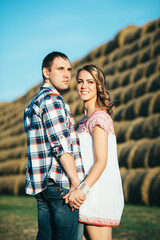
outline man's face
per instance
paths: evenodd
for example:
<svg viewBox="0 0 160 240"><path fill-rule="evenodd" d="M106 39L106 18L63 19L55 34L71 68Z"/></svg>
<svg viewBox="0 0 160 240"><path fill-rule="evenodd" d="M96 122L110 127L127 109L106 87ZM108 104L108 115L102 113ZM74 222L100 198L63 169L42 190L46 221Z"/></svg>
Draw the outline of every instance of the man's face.
<svg viewBox="0 0 160 240"><path fill-rule="evenodd" d="M46 78L45 82L50 84L50 85L54 87L59 91L63 90L68 89L69 84L71 79L71 67L70 63L68 59L64 59L60 57L58 57L54 59L51 66L51 69L49 70L46 68L43 69L43 73Z"/></svg>

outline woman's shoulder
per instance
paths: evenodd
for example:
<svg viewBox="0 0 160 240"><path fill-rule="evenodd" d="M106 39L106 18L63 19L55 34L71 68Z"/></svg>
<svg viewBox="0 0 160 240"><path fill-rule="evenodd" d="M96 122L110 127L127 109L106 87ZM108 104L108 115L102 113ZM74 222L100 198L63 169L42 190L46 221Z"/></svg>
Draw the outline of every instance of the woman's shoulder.
<svg viewBox="0 0 160 240"><path fill-rule="evenodd" d="M87 122L87 126L88 128L90 133L92 133L94 129L97 125L104 129L108 134L110 133L114 134L113 120L112 119L108 113L106 111L102 110L96 110L90 117Z"/></svg>
<svg viewBox="0 0 160 240"><path fill-rule="evenodd" d="M91 121L95 119L101 120L100 119L107 121L113 122L113 121L110 115L104 110L98 109L100 110L95 110L97 111L93 112L89 119Z"/></svg>

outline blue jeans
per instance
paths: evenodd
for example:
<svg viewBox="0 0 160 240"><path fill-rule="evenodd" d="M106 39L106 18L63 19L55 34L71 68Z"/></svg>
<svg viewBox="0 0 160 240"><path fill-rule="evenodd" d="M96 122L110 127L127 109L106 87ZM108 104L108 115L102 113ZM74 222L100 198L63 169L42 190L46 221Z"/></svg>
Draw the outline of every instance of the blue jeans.
<svg viewBox="0 0 160 240"><path fill-rule="evenodd" d="M68 190L58 186L51 180L52 181L49 181L46 189L42 192L36 195L38 212L38 228L39 228L36 240L77 240L78 230L78 221L79 211L77 210L71 211L71 209L68 204L67 206L63 198L68 192Z"/></svg>

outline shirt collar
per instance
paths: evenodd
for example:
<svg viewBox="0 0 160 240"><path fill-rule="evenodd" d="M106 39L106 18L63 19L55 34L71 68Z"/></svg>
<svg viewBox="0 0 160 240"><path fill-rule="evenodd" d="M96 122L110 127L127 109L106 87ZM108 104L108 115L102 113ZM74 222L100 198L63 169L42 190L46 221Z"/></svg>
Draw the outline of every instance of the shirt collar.
<svg viewBox="0 0 160 240"><path fill-rule="evenodd" d="M60 96L60 94L57 89L56 89L49 84L44 82L41 87L42 88L47 88L51 90L55 93Z"/></svg>

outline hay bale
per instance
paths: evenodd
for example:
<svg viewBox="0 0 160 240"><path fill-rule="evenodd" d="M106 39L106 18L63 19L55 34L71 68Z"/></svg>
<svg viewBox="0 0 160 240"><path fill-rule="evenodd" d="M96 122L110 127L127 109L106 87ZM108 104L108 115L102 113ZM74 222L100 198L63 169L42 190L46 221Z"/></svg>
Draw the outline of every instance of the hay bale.
<svg viewBox="0 0 160 240"><path fill-rule="evenodd" d="M21 147L17 147L13 149L8 149L8 151L4 150L3 149L0 153L0 162L3 162L9 159L13 159L26 158L27 156L27 150L26 152L27 146L19 146Z"/></svg>
<svg viewBox="0 0 160 240"><path fill-rule="evenodd" d="M157 58L160 54L160 43L158 42L154 45L153 52L153 58Z"/></svg>
<svg viewBox="0 0 160 240"><path fill-rule="evenodd" d="M143 137L150 138L155 138L159 136L160 136L160 115L158 114L154 114L156 115L152 115L147 118L146 117L143 121L143 123L141 127L141 132Z"/></svg>
<svg viewBox="0 0 160 240"><path fill-rule="evenodd" d="M155 20L156 21L151 21L147 23L147 24L142 27L142 34L141 32L142 36L148 33L155 31L157 27L157 21Z"/></svg>
<svg viewBox="0 0 160 240"><path fill-rule="evenodd" d="M134 114L135 118L137 116L148 116L149 114L149 106L152 99L154 95L154 93L147 93L149 94L144 94L146 95L142 96L135 100L134 109Z"/></svg>
<svg viewBox="0 0 160 240"><path fill-rule="evenodd" d="M159 179L160 173L160 168L154 168L152 169L148 169L147 174L146 174L142 184L141 186L142 198L142 202L146 204L147 205L160 205L159 197L160 195L160 177Z"/></svg>
<svg viewBox="0 0 160 240"><path fill-rule="evenodd" d="M156 73L150 77L147 83L145 90L147 92L154 92L158 90L159 88L160 90L160 73Z"/></svg>
<svg viewBox="0 0 160 240"><path fill-rule="evenodd" d="M151 58L151 50L152 49L148 48L146 49L140 53L139 58L139 63L144 63L150 60Z"/></svg>
<svg viewBox="0 0 160 240"><path fill-rule="evenodd" d="M154 93L154 95L151 100L148 108L148 112L149 114L154 113L159 113L160 111L160 106L159 108L160 104L160 91L156 91L158 92Z"/></svg>
<svg viewBox="0 0 160 240"><path fill-rule="evenodd" d="M129 39L126 37L132 32L136 31L138 29L137 26L131 25L127 27L121 31L117 34L118 41L118 45L121 47L125 45L127 40L125 39Z"/></svg>
<svg viewBox="0 0 160 240"><path fill-rule="evenodd" d="M160 30L158 29L155 33L152 38L152 41L150 42L154 42L152 43L159 41L160 41Z"/></svg>
<svg viewBox="0 0 160 240"><path fill-rule="evenodd" d="M124 138L126 142L127 141L131 139L137 140L143 138L144 136L142 134L142 127L144 122L144 118L138 118L131 122L128 123L130 123L128 128L126 130Z"/></svg>
<svg viewBox="0 0 160 240"><path fill-rule="evenodd" d="M137 28L139 29L134 30L128 34L126 36L124 42L125 44L129 44L137 40L141 37L141 28Z"/></svg>
<svg viewBox="0 0 160 240"><path fill-rule="evenodd" d="M122 167L128 168L128 158L129 154L135 143L134 141L129 141L129 142L121 144L118 144L118 152L119 166Z"/></svg>
<svg viewBox="0 0 160 240"><path fill-rule="evenodd" d="M124 121L123 123L119 123L119 125L120 125L118 129L116 129L116 132L117 142L120 143L125 141L125 135L127 130L130 126L130 122L125 122L125 123L124 125Z"/></svg>
<svg viewBox="0 0 160 240"><path fill-rule="evenodd" d="M11 175L25 174L25 169L27 161L27 158L20 158L22 159L17 159L9 160L5 162L1 162L0 165L0 176Z"/></svg>
<svg viewBox="0 0 160 240"><path fill-rule="evenodd" d="M25 193L25 175L14 175L12 176L6 176L0 177L0 193L3 194L19 195L18 194L24 195Z"/></svg>
<svg viewBox="0 0 160 240"><path fill-rule="evenodd" d="M128 64L128 68L132 68L136 66L138 64L138 60L139 56L140 55L136 54L131 58L129 59Z"/></svg>
<svg viewBox="0 0 160 240"><path fill-rule="evenodd" d="M152 179L151 182L149 190L149 201L150 205L155 205L160 206L160 200L159 202L160 196L160 168L159 171L157 169L157 175L155 170L155 174L154 174Z"/></svg>
<svg viewBox="0 0 160 240"><path fill-rule="evenodd" d="M153 143L148 154L148 166L152 167L159 166L160 166L160 150L159 152L160 146L160 138L155 139L157 140L153 140Z"/></svg>
<svg viewBox="0 0 160 240"><path fill-rule="evenodd" d="M27 140L26 134L24 133L19 136L15 136L11 137L12 136L6 136L6 138L3 138L0 143L0 150L8 149L10 148L14 148L18 146L26 146Z"/></svg>
<svg viewBox="0 0 160 240"><path fill-rule="evenodd" d="M150 62L147 67L144 73L146 77L148 77L155 73L157 63L154 59L154 61Z"/></svg>
<svg viewBox="0 0 160 240"><path fill-rule="evenodd" d="M152 36L150 35L151 36L146 35L148 36L144 36L139 42L139 49L141 49L145 48L145 47L150 45L151 39Z"/></svg>

